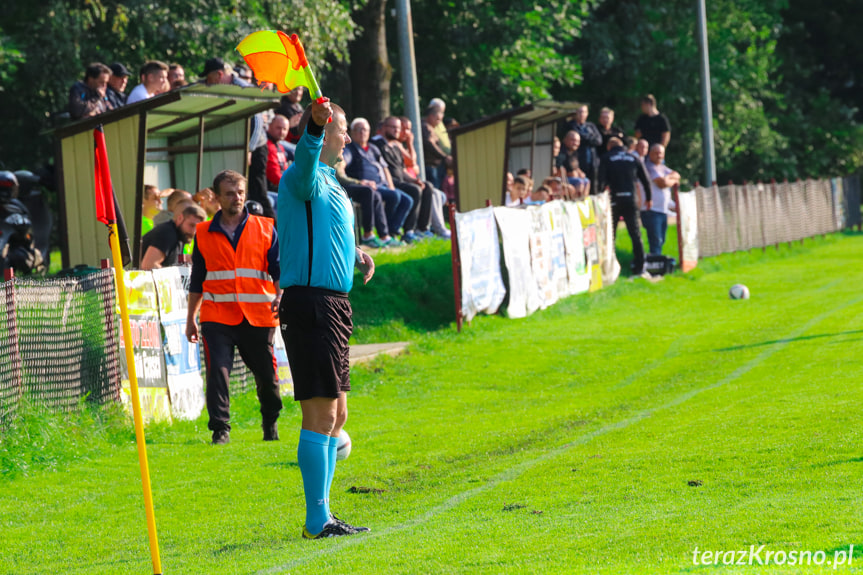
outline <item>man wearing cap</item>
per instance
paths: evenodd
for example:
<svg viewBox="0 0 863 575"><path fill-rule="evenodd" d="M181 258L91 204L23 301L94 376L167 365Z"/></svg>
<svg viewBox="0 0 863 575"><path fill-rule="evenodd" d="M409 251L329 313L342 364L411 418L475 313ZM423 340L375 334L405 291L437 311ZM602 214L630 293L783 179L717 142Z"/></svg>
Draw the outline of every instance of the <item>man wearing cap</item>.
<svg viewBox="0 0 863 575"><path fill-rule="evenodd" d="M108 85L106 93L107 100L111 103L114 109L125 106L127 98L125 91L130 73L126 67L121 63L115 62L108 67L112 70L112 74L108 81Z"/></svg>
<svg viewBox="0 0 863 575"><path fill-rule="evenodd" d="M249 165L248 199L259 202L263 206L265 216L275 219L275 213L267 195L267 179L266 174L268 155L267 140L264 120L260 114L255 114L251 120L249 145L248 149L250 154ZM233 67L222 59L215 57L207 60L201 76L208 86L220 84L244 87L251 87L249 83L235 75Z"/></svg>

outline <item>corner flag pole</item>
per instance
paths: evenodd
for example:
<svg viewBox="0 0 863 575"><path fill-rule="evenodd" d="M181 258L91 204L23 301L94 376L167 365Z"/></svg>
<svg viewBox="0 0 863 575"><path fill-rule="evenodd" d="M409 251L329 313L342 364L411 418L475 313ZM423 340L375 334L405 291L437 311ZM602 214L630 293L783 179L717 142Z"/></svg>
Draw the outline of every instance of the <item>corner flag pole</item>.
<svg viewBox="0 0 863 575"><path fill-rule="evenodd" d="M117 223L117 216L114 209L113 192L107 160L107 154L102 127L98 126L94 131L95 149L95 178L97 219L109 225L109 239L116 278L125 352L130 383L130 392L133 409L134 424L143 490L150 549L154 575L162 575L151 489L142 414L140 404L139 392L127 303L127 295Z"/></svg>
<svg viewBox="0 0 863 575"><path fill-rule="evenodd" d="M125 346L125 352L130 382L130 392L133 409L134 424L140 467L151 556L154 575L161 575L162 571L158 544L145 439L142 414L140 404L139 391L132 344L131 330L127 305L127 295L125 284L124 272L122 266L122 261L116 221L111 221L110 226L110 233L109 237L115 270Z"/></svg>

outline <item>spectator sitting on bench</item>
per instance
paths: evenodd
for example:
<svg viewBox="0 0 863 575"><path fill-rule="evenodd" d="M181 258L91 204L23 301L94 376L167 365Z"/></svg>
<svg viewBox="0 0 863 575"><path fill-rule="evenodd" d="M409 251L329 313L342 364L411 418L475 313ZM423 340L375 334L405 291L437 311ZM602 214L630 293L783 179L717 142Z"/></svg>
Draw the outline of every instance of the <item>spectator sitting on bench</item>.
<svg viewBox="0 0 863 575"><path fill-rule="evenodd" d="M356 118L351 124L351 142L344 148L345 174L360 181L362 185L367 186L378 192L385 203L385 210L389 233L397 234L399 229L404 228L403 240L410 242L417 239L412 228L406 222L414 206L414 201L407 193L395 188L390 174L377 147L369 145L370 126L364 118Z"/></svg>
<svg viewBox="0 0 863 575"><path fill-rule="evenodd" d="M360 204L363 233L361 239L362 245L373 248L398 247L405 245L401 241L391 236L384 207L384 202L380 193L372 187L373 182L364 183L360 180L349 176L345 173L344 161L340 161L335 167L337 179L353 202ZM377 237L374 235L377 230Z"/></svg>

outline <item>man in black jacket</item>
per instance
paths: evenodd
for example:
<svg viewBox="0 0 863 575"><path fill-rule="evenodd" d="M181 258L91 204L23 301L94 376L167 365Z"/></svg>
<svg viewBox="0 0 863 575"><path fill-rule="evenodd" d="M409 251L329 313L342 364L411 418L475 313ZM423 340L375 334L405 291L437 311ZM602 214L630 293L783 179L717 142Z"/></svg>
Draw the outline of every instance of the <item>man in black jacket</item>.
<svg viewBox="0 0 863 575"><path fill-rule="evenodd" d="M578 157L579 167L591 181L591 193L596 194L602 192L597 186L597 171L600 161L600 148L602 144L602 137L596 125L587 121L589 111L587 105L583 105L577 109L574 119L566 124L567 131L572 130L578 133L580 137L580 144L578 150Z"/></svg>
<svg viewBox="0 0 863 575"><path fill-rule="evenodd" d="M644 252L635 198L636 186L636 179L641 183L645 196L645 209L649 210L652 206L651 186L643 164L635 157L624 149L622 141L615 137L609 140L608 153L601 158L598 189L601 193L607 186L611 193L613 235L615 239L618 220L623 217L633 245L632 274L640 276L644 274Z"/></svg>

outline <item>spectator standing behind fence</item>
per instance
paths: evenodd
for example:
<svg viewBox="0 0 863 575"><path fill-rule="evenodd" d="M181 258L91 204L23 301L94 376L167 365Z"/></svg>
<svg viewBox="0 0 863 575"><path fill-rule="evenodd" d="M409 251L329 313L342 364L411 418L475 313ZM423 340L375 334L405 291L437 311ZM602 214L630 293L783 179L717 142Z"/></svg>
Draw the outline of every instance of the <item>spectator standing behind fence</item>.
<svg viewBox="0 0 863 575"><path fill-rule="evenodd" d="M179 63L173 63L169 65L168 76L168 80L171 90L176 89L187 85L184 68Z"/></svg>
<svg viewBox="0 0 863 575"><path fill-rule="evenodd" d="M589 110L585 104L577 109L574 119L566 124L567 130L577 132L580 137L580 142L577 153L580 168L591 182L591 193L598 193L596 185L597 180L596 176L599 163L599 148L602 144L602 138L596 125L587 121Z"/></svg>
<svg viewBox="0 0 863 575"><path fill-rule="evenodd" d="M645 206L649 210L652 205L649 179L640 161L624 149L622 140L612 137L609 142L609 152L601 158L598 189L601 193L608 186L611 192L613 237L616 238L618 220L623 218L632 241L633 251L632 274L639 276L644 276L644 253L636 204L636 181L640 182L644 188L646 197Z"/></svg>
<svg viewBox="0 0 863 575"><path fill-rule="evenodd" d="M659 143L667 147L670 140L671 128L668 118L658 110L656 100L653 95L649 94L642 98L641 105L641 109L642 113L637 120L635 126L635 134L637 138L645 138L650 146L654 144Z"/></svg>
<svg viewBox="0 0 863 575"><path fill-rule="evenodd" d="M175 211L181 202L192 202L192 195L188 192L184 190L174 189L168 189L162 192L167 195L167 208L161 211L152 218L154 225L159 225L173 219Z"/></svg>
<svg viewBox="0 0 863 575"><path fill-rule="evenodd" d="M602 141L599 151L600 156L605 154L608 149L608 143L612 136L624 141L625 136L624 131L618 126L614 124L614 110L604 106L600 111L598 128Z"/></svg>
<svg viewBox="0 0 863 575"><path fill-rule="evenodd" d="M277 420L282 406L273 347L281 289L278 284L280 274L278 237L272 219L250 215L245 207L246 179L236 171L224 170L215 177L212 188L222 208L211 221L198 224L192 261L186 334L190 342L197 343L199 335L197 317L200 310L200 336L206 352L206 401L213 444L227 444L231 439L229 383L235 348L254 375L261 408L264 441L278 440Z"/></svg>
<svg viewBox="0 0 863 575"><path fill-rule="evenodd" d="M304 94L304 86L299 86L282 97L281 96L280 107L275 111L279 114L287 118L289 123L289 131L286 138L289 143L296 144L300 137L298 126L304 110L303 106L300 104Z"/></svg>
<svg viewBox="0 0 863 575"><path fill-rule="evenodd" d="M127 104L132 104L166 92L170 89L168 82L168 65L160 61L148 61L141 67L139 76L141 83L134 88L127 98Z"/></svg>
<svg viewBox="0 0 863 575"><path fill-rule="evenodd" d="M86 67L84 80L75 83L70 89L68 103L68 111L72 119L77 119L95 116L113 109L112 105L107 97L107 90L111 74L111 69L101 63L95 62Z"/></svg>
<svg viewBox="0 0 863 575"><path fill-rule="evenodd" d="M453 161L450 153L443 148L436 129L438 125L442 124L444 111L440 106L430 105L427 109L422 128L422 134L424 157L426 168L426 177L435 187L440 188L446 175L447 165Z"/></svg>
<svg viewBox="0 0 863 575"><path fill-rule="evenodd" d="M666 238L668 214L675 206L671 196L670 188L680 182L680 174L664 165L665 149L661 144L655 144L650 148L648 160L644 163L651 183L651 190L652 206L641 212L641 220L648 234L649 253L653 255L660 255Z"/></svg>
<svg viewBox="0 0 863 575"><path fill-rule="evenodd" d="M350 526L330 512L329 496L336 466L338 439L347 417L347 393L350 389L349 360L349 339L353 330L351 305L347 295L353 284L354 267L359 267L366 283L373 277L374 265L371 257L355 246L352 205L335 178L334 168L349 140L344 110L327 102L314 102L303 115L299 126L303 134L297 146L295 163L286 171L279 188L279 227L283 237L281 285L285 293L279 311L283 336L294 381L294 398L300 402L303 419L296 456L303 480L306 505L306 518L302 536L311 539L350 535L369 529Z"/></svg>
<svg viewBox="0 0 863 575"><path fill-rule="evenodd" d="M390 174L377 147L369 145L368 141L370 128L367 121L359 117L351 123L351 136L355 140L349 142L344 149L343 155L346 175L361 181L362 185L368 186L379 193L384 201L389 233L398 235L398 230L403 228L404 232L402 239L408 242L417 240L414 230L416 223L416 216L414 210L415 200L407 193L395 187Z"/></svg>
<svg viewBox="0 0 863 575"><path fill-rule="evenodd" d="M109 66L112 72L112 74L109 80L106 95L108 100L114 109L120 108L126 104L127 98L125 92L130 74L127 68L122 63L116 62Z"/></svg>
<svg viewBox="0 0 863 575"><path fill-rule="evenodd" d="M142 251L141 270L148 270L177 265L179 256L183 251L184 247L194 239L197 224L206 220L206 213L200 206L189 203L175 215L174 219L156 226L142 238Z"/></svg>

